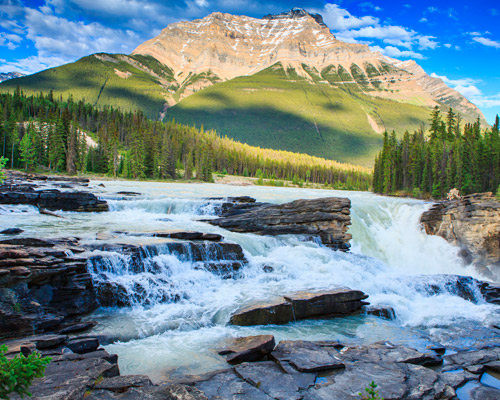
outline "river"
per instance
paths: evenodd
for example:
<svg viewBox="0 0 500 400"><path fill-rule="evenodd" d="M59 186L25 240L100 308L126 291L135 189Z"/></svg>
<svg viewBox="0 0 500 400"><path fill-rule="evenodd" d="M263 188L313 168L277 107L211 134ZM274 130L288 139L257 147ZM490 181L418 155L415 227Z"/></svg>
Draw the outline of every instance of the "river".
<svg viewBox="0 0 500 400"><path fill-rule="evenodd" d="M346 343L367 343L382 340L422 347L438 342L452 348L466 347L478 339L487 340L486 328L499 321L500 307L485 303L479 293L474 302L460 298L448 284L451 278L437 274L469 275L484 280L471 266L464 266L455 249L442 238L426 235L419 225L419 217L431 204L423 201L384 197L362 192L206 184L183 184L117 181L90 182L91 190L110 204L109 213L80 213L60 212L66 219L42 216L32 207L16 206L0 210L0 225L9 225L9 219L16 215L16 226L40 237L58 237L79 236L85 244L95 242L97 233L108 242L157 245L161 239L129 234L175 230L220 233L229 241L241 245L249 262L233 280L199 268L199 263L170 254L153 254L142 261L155 267L136 273L127 268L127 258L115 252L100 252L104 261L89 266L97 284L103 280L120 285L133 306L101 308L89 317L100 323L91 333L110 337L107 351L118 354L121 373L147 374L155 381L187 374L199 374L227 366L217 351L226 338L266 333L275 335L276 339L337 340ZM314 242L304 242L295 237L265 237L252 234L233 233L200 221L214 216L214 208L222 201L205 198L249 195L262 202L283 203L298 199L338 196L349 197L352 202L352 249L347 253L333 251ZM228 325L230 314L242 306L299 290L331 289L338 286L346 286L369 294L369 303L392 306L398 318L394 321L362 315L336 319L302 321L282 326L240 327ZM140 192L138 196L118 195L120 191ZM430 287L442 289L433 292Z"/></svg>

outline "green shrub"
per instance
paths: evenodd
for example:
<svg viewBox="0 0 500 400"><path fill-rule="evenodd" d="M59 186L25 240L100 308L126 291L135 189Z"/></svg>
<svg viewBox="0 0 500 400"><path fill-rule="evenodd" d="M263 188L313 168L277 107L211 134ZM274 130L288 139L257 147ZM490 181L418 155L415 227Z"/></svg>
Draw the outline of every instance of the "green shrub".
<svg viewBox="0 0 500 400"><path fill-rule="evenodd" d="M18 393L23 399L25 395L30 396L29 388L32 383L33 379L43 377L46 367L50 362L52 358L46 357L42 358L40 354L35 352L26 357L21 354L10 360L5 357L5 353L9 349L4 345L0 347L0 399L9 399L8 395L11 393Z"/></svg>
<svg viewBox="0 0 500 400"><path fill-rule="evenodd" d="M364 394L360 392L357 394L362 397L360 398L363 400L384 400L383 398L379 396L378 391L377 389L376 391L377 386L373 380L365 390L366 394Z"/></svg>
<svg viewBox="0 0 500 400"><path fill-rule="evenodd" d="M4 182L5 176L2 170L5 166L8 160L7 158L1 157L0 158L0 184Z"/></svg>
<svg viewBox="0 0 500 400"><path fill-rule="evenodd" d="M499 199L500 201L500 184L496 192L496 196L498 200ZM1 180L1 176L0 178Z"/></svg>

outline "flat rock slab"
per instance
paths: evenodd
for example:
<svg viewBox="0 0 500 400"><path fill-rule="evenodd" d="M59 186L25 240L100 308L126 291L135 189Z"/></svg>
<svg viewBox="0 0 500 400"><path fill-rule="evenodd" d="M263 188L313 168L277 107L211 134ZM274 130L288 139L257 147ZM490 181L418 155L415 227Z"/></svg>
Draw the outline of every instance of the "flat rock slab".
<svg viewBox="0 0 500 400"><path fill-rule="evenodd" d="M271 361L263 361L265 362L245 363L235 367L235 372L240 378L249 383L274 399L279 400L298 400L302 399L304 390L314 385L315 379L315 374L302 374L296 373L292 374L284 372L277 364Z"/></svg>
<svg viewBox="0 0 500 400"><path fill-rule="evenodd" d="M273 398L257 388L246 382L239 377L232 371L227 371L216 375L207 381L195 383L195 387L201 390L209 400L230 400L273 400Z"/></svg>
<svg viewBox="0 0 500 400"><path fill-rule="evenodd" d="M337 369L344 368L345 366L341 356L334 348L324 347L312 342L302 341L281 341L270 356L281 364L288 363L298 371L303 372L313 372Z"/></svg>
<svg viewBox="0 0 500 400"><path fill-rule="evenodd" d="M350 199L332 197L307 200L298 200L280 205L256 203L231 204L227 207L222 207L221 217L205 221L209 223L236 232L249 232L262 235L272 235L295 234L319 237L324 245L337 250L348 250L351 236L347 231L350 224Z"/></svg>
<svg viewBox="0 0 500 400"><path fill-rule="evenodd" d="M55 358L52 361L47 367L45 371L45 377L35 379L33 384L30 390L34 399L47 400L71 400L82 399L87 391L93 387L97 379L101 377L111 377L119 375L118 366L101 357L108 353L102 352L96 352L95 357L76 357L72 354Z"/></svg>
<svg viewBox="0 0 500 400"><path fill-rule="evenodd" d="M350 364L360 360L364 362L375 363L393 362L396 363L406 363L429 366L433 366L442 364L443 360L441 356L432 351L423 353L415 349L399 345L394 345L388 342L379 342L364 346L359 346L347 347L341 350L343 361Z"/></svg>
<svg viewBox="0 0 500 400"><path fill-rule="evenodd" d="M222 355L228 355L226 360L228 363L233 365L248 362L257 361L261 359L272 352L275 346L275 340L273 335L259 335L257 336L252 336L233 339L229 345L223 350L218 353Z"/></svg>
<svg viewBox="0 0 500 400"><path fill-rule="evenodd" d="M330 291L312 292L299 292L284 296L271 303L258 304L243 308L239 310L231 316L230 321L231 324L243 326L275 324L285 324L290 322L309 318L328 317L351 315L360 311L363 305L369 304L363 301L369 296L360 291L343 288L338 288Z"/></svg>

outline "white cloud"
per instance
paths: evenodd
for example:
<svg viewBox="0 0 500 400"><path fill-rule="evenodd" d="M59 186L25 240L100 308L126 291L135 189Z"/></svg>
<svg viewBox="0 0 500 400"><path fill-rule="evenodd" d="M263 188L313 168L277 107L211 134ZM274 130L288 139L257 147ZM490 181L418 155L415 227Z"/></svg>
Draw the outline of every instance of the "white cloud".
<svg viewBox="0 0 500 400"><path fill-rule="evenodd" d="M438 42L434 42L436 41L432 40L437 38L433 36L420 36L418 37L418 41L419 49L422 50L431 49L435 49L439 46Z"/></svg>
<svg viewBox="0 0 500 400"><path fill-rule="evenodd" d="M478 36L474 37L473 36L472 40L479 43L489 47L500 48L500 42L483 37L476 37Z"/></svg>
<svg viewBox="0 0 500 400"><path fill-rule="evenodd" d="M364 2L360 4L359 3L359 7L364 10L371 9L375 11L380 11L383 9L380 7L375 5L371 2Z"/></svg>
<svg viewBox="0 0 500 400"><path fill-rule="evenodd" d="M453 46L451 44L447 43L443 45L445 46L443 47L450 48Z"/></svg>
<svg viewBox="0 0 500 400"><path fill-rule="evenodd" d="M43 70L48 68L55 67L70 61L64 58L55 57L31 56L27 58L14 61L6 62L4 59L2 65L0 65L0 72L8 72L17 71L25 74L29 74Z"/></svg>
<svg viewBox="0 0 500 400"><path fill-rule="evenodd" d="M428 12L433 13L438 11L438 8L433 6L429 6L427 9Z"/></svg>
<svg viewBox="0 0 500 400"><path fill-rule="evenodd" d="M396 47L392 46L387 46L383 48L379 46L370 46L371 51L377 51L384 55L391 57L398 58L405 58L426 59L422 54L409 50L401 50Z"/></svg>
<svg viewBox="0 0 500 400"><path fill-rule="evenodd" d="M428 22L428 19L424 17L423 17L418 21L422 23Z"/></svg>
<svg viewBox="0 0 500 400"><path fill-rule="evenodd" d="M341 8L336 4L325 4L324 10L318 10L323 16L325 22L333 31L342 31L351 29L355 29L367 26L379 24L379 19L371 16L364 16L360 18L354 16L346 10Z"/></svg>

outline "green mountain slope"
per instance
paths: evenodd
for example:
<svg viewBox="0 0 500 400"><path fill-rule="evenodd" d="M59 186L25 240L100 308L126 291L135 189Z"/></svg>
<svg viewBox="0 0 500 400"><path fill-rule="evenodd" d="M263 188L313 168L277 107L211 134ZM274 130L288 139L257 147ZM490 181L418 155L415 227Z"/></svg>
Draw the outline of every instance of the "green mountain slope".
<svg viewBox="0 0 500 400"><path fill-rule="evenodd" d="M165 94L172 84L172 71L152 57L139 55L129 56L118 54L95 54L81 59L73 63L50 69L28 76L3 82L0 86L0 90L14 90L18 85L26 95L36 94L41 91L47 93L52 90L55 96L66 98L71 94L75 100L84 100L96 106L112 105L125 111L141 109L151 118L156 118L163 109L165 101Z"/></svg>
<svg viewBox="0 0 500 400"><path fill-rule="evenodd" d="M279 63L254 75L236 78L204 89L189 96L167 111L167 118L187 124L202 125L207 129L215 129L221 134L252 145L299 152L362 165L372 165L375 154L381 149L382 134L373 132L394 129L401 135L405 129L412 130L429 119L430 108L373 97L365 92L378 89L363 76L354 74L354 79L347 71L330 67L320 72L303 66L312 78L307 79L298 75L294 69L285 70Z"/></svg>

